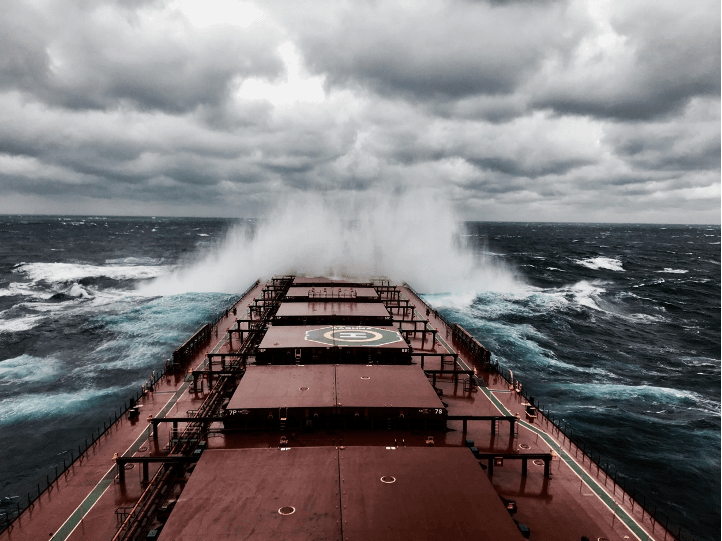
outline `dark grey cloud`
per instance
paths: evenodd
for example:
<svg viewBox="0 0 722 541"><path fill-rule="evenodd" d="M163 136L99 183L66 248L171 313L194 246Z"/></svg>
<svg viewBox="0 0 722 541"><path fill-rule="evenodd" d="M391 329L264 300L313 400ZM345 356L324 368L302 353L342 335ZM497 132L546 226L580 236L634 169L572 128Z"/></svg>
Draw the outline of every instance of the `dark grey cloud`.
<svg viewBox="0 0 722 541"><path fill-rule="evenodd" d="M328 87L358 86L389 96L432 103L437 111L454 111L454 101L467 100L458 113L484 114L486 119L503 119L539 108L550 108L560 114L589 115L604 118L639 120L677 113L695 96L720 95L720 10L718 1L708 0L685 6L673 3L637 2L592 5L589 11L583 2L420 2L421 9L410 9L393 4L331 2L296 11L282 2L278 14L291 29L311 69L326 76ZM524 103L500 109L468 106L477 98L521 95ZM603 12L608 4L610 13Z"/></svg>
<svg viewBox="0 0 722 541"><path fill-rule="evenodd" d="M668 120L633 124L626 123L615 124L606 130L605 141L616 155L636 169L661 172L720 171L720 124L711 120L719 117L719 102L715 100L698 100L689 105L684 114Z"/></svg>
<svg viewBox="0 0 722 541"><path fill-rule="evenodd" d="M469 161L477 167L484 171L493 170L507 175L533 178L555 174L563 174L593 162L580 160L565 160L527 165L516 160L497 157L490 157L486 158L469 158Z"/></svg>
<svg viewBox="0 0 722 541"><path fill-rule="evenodd" d="M712 170L720 168L720 154L721 150L719 140L711 139L705 140L690 148L676 148L676 142L665 138L661 139L636 138L632 137L624 140L615 149L620 156L624 156L635 166L641 168L654 168L658 170L688 171L699 170Z"/></svg>
<svg viewBox="0 0 722 541"><path fill-rule="evenodd" d="M36 24L37 12L19 2L11 2L3 5L3 15L0 19L0 89L15 89L30 91L44 84L44 77L48 64L47 45L41 25Z"/></svg>
<svg viewBox="0 0 722 541"><path fill-rule="evenodd" d="M3 53L0 62L0 88L21 90L47 104L81 110L124 107L182 113L203 105L220 105L227 97L233 83L248 76L259 76L274 80L283 73L283 64L276 49L280 37L270 28L257 25L246 29L233 26L194 28L177 13L155 18L153 12L134 12L127 9L141 4L149 10L163 7L160 2L119 5L115 3L58 2L48 4L44 10L34 9L30 4L15 3L0 22L0 46Z"/></svg>
<svg viewBox="0 0 722 541"><path fill-rule="evenodd" d="M720 96L720 3L715 1L702 1L683 5L671 3L639 2L619 5L619 10L610 17L609 26L596 40L605 44L596 49L593 55L585 55L584 49L554 62L553 67L539 74L533 83L539 90L532 96L531 103L534 107L550 107L561 114L588 115L633 121L658 117L678 113L696 96Z"/></svg>
<svg viewBox="0 0 722 541"><path fill-rule="evenodd" d="M463 218L581 220L719 221L720 180L719 3L701 1L692 5L642 0L609 3L575 0L532 2L417 0L411 3L338 0L299 5L273 1L257 6L263 14L247 25L227 20L212 0L202 6L205 22L194 19L183 0L53 1L9 5L0 25L0 211L256 215L286 193L320 194L340 202L362 200L375 194L426 192L447 194Z"/></svg>
<svg viewBox="0 0 722 541"><path fill-rule="evenodd" d="M408 9L397 4L364 2L356 3L330 2L309 11L305 5L302 12L289 11L283 3L279 9L291 26L311 70L326 75L330 86L358 85L389 96L404 95L409 99L441 101L479 95L495 95L510 93L537 69L550 49L571 47L581 36L583 28L577 24L566 32L559 32L559 26L575 16L566 13L566 2L520 5L515 3L493 6L487 3L420 3L421 9ZM325 24L329 12L333 14L333 24Z"/></svg>

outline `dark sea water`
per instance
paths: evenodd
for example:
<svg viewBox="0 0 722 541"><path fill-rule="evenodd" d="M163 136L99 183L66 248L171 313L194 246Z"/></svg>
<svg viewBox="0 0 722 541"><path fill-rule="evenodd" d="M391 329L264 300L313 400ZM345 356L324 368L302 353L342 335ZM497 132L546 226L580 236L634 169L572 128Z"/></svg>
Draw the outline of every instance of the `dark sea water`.
<svg viewBox="0 0 722 541"><path fill-rule="evenodd" d="M628 487L633 486L700 541L720 539L720 226L601 225L469 223L462 241L483 260L501 263L521 285L509 291L485 292L484 283L467 290L425 295L449 319L463 325L494 353L503 369L510 369L530 393L615 468ZM155 295L137 286L190 265L219 246L234 221L219 219L0 216L0 503L14 505L75 448L158 369L181 342L201 324L214 317L251 283L239 283L236 291Z"/></svg>

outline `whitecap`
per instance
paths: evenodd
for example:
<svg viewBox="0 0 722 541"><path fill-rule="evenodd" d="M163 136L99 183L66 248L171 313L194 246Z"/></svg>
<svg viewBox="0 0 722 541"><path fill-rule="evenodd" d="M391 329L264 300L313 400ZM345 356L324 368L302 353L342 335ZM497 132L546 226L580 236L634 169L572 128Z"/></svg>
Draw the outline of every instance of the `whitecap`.
<svg viewBox="0 0 722 541"><path fill-rule="evenodd" d="M579 260L573 260L578 264L591 269L596 270L604 269L613 271L624 272L623 263L618 259L599 256L600 257L590 258Z"/></svg>
<svg viewBox="0 0 722 541"><path fill-rule="evenodd" d="M719 409L719 405L705 398L698 393L692 391L647 385L629 385L609 383L569 383L568 387L572 389L578 389L582 395L590 398L603 397L606 402L611 403L623 400L640 400L644 402L684 406L697 406L701 409L706 410Z"/></svg>
<svg viewBox="0 0 722 541"><path fill-rule="evenodd" d="M102 389L82 389L72 392L68 392L33 394L24 394L0 400L0 424L7 424L35 419L52 418L62 415L77 413L79 411L88 410L99 405L106 396L118 395L125 388L117 387L111 387Z"/></svg>
<svg viewBox="0 0 722 541"><path fill-rule="evenodd" d="M597 304L598 296L606 291L605 289L600 286L604 283L599 281L589 282L583 280L566 289L561 289L558 291L566 296L571 295L573 298L576 304L600 311L605 311Z"/></svg>
<svg viewBox="0 0 722 541"><path fill-rule="evenodd" d="M685 274L689 272L688 270L678 269L668 268L664 268L664 269L660 271L655 272L662 273L684 274Z"/></svg>
<svg viewBox="0 0 722 541"><path fill-rule="evenodd" d="M10 283L7 288L0 289L0 296L16 296L20 295L29 296L35 296L39 294L37 292L32 290L30 284L24 283Z"/></svg>
<svg viewBox="0 0 722 541"><path fill-rule="evenodd" d="M6 332L7 333L15 333L29 330L39 325L41 321L45 319L45 316L41 315L35 316L26 316L19 318L4 320L0 320L0 333Z"/></svg>
<svg viewBox="0 0 722 541"><path fill-rule="evenodd" d="M664 278L661 278L661 277L656 279L649 282L638 284L634 284L631 286L635 288L653 285L657 285L665 282Z"/></svg>
<svg viewBox="0 0 722 541"><path fill-rule="evenodd" d="M42 280L51 283L76 282L84 278L96 278L103 277L120 280L143 279L155 278L167 273L167 268L156 266L118 265L104 266L85 264L57 263L25 263L14 268L13 272L21 273L33 280L38 281Z"/></svg>
<svg viewBox="0 0 722 541"><path fill-rule="evenodd" d="M710 367L716 369L716 371L720 371L720 361L717 359L706 357L702 357L682 356L678 358L682 363L688 366L701 367Z"/></svg>
<svg viewBox="0 0 722 541"><path fill-rule="evenodd" d="M53 358L44 358L36 357L31 355L23 354L21 356L0 361L0 385L8 385L20 383L50 381L55 379L60 371L59 362Z"/></svg>
<svg viewBox="0 0 722 541"><path fill-rule="evenodd" d="M73 297L84 298L92 298L92 296L86 289L76 283L69 289L67 294Z"/></svg>
<svg viewBox="0 0 722 541"><path fill-rule="evenodd" d="M641 323L651 324L652 323L658 323L666 321L666 318L660 315L645 314L639 313L635 313L628 316L631 319Z"/></svg>
<svg viewBox="0 0 722 541"><path fill-rule="evenodd" d="M141 257L126 257L124 258L106 259L105 261L106 265L125 266L159 266L164 260L163 258Z"/></svg>
<svg viewBox="0 0 722 541"><path fill-rule="evenodd" d="M580 366L563 361L558 359L553 353L549 352L541 358L545 362L536 362L535 364L540 367L547 369L551 367L559 370L603 376L606 380L618 378L618 376L612 372L596 366L592 366L588 367L584 366Z"/></svg>
<svg viewBox="0 0 722 541"><path fill-rule="evenodd" d="M460 225L454 211L443 202L420 193L409 194L399 198L367 198L357 207L331 205L321 198L305 197L301 204L296 196L279 201L275 220L257 221L258 227L252 230L240 225L232 228L218 246L197 262L149 285L147 289L159 294L192 291L241 291L258 278L284 272L314 276L334 274L338 275L373 276L383 274L393 281L407 280L418 290L426 293L477 290L508 290L517 286L518 280L513 269L503 263L504 258L488 257L459 245L458 236ZM433 252L418 249L419 245L433 248ZM205 240L215 244L216 238Z"/></svg>
<svg viewBox="0 0 722 541"><path fill-rule="evenodd" d="M474 291L467 292L458 294L454 293L450 293L428 294L422 295L423 299L435 308L446 308L463 309L469 307L477 297L477 293Z"/></svg>

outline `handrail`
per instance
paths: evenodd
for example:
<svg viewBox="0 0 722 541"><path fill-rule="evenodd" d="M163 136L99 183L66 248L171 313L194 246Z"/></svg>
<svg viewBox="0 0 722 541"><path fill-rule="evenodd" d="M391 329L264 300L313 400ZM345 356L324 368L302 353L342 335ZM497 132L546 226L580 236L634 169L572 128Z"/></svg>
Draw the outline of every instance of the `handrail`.
<svg viewBox="0 0 722 541"><path fill-rule="evenodd" d="M583 439L574 435L573 431L565 421L563 428L561 419L557 419L549 409L545 410L541 405L537 403L536 408L541 417L540 421L552 425L552 433L555 429L558 435L562 434L562 444L568 440L570 447L575 446L577 450L582 452L583 462L588 459L593 470L592 464L597 467L597 471L605 474L605 486L609 479L613 484L613 491L621 490L624 500L631 500L633 508L638 505L642 510L642 518L647 517L653 525L666 530L669 539L677 541L693 541L697 538L677 524L675 533L675 525L670 523L668 513L662 511L660 507L635 488L626 484L628 477L621 474L616 466L607 459L604 466L602 455L587 445ZM453 323L445 316L430 306L414 288L405 282L403 286L408 289L438 318L451 329L455 327L461 330L483 348L479 342L465 329L460 325ZM512 382L506 373L508 369L500 365L498 359L492 359L490 353L488 364L484 367L490 372L500 375L510 386ZM529 388L525 387L519 392L530 403L534 400L533 396L529 396ZM622 478L622 486L617 481L618 475ZM614 466L614 473L610 470Z"/></svg>
<svg viewBox="0 0 722 541"><path fill-rule="evenodd" d="M16 503L15 507L7 507L3 515L0 511L0 533L9 527L48 490L52 489L56 482L72 468L76 462L81 461L87 451L97 443L100 438L132 408L135 407L136 402L164 376L171 365L166 361L164 366L158 371L154 370L146 383L133 393L129 399L110 416L108 420L103 422L103 428L98 427L91 432L90 438L85 439L84 444L78 445L77 454L75 449L66 451L62 459L63 467L59 470L59 462L51 473L47 474L45 480L40 480L36 485L35 490L29 491L25 497L21 497ZM261 282L257 279L244 293L236 297L232 305L226 308L214 319L213 323L208 323L204 325L189 339L184 342L186 344L203 329L208 328L209 333L211 328L228 315L232 308ZM25 505L20 504L25 498Z"/></svg>

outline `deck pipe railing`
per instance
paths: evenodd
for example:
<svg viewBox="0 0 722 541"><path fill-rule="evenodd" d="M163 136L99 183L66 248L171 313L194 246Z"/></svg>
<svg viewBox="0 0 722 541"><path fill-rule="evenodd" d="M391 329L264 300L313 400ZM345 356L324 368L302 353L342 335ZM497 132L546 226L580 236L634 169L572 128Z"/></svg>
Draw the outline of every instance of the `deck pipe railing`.
<svg viewBox="0 0 722 541"><path fill-rule="evenodd" d="M552 426L552 431L556 430L558 435L562 435L562 444L569 442L570 450L575 447L575 457L581 452L584 463L588 460L591 472L596 466L597 478L604 474L604 487L611 481L613 494L620 490L624 501L632 502L632 509L641 508L643 520L651 526L654 534L657 528L663 529L664 533L662 537L654 536L657 540L696 541L696 537L681 526L671 523L669 515L644 494L633 486L627 486L628 477L623 475L609 459L586 444L585 440L578 435L574 435L573 430L567 422L553 415L550 409L546 409L540 404L535 404L536 409L542 417L540 421ZM418 292L408 284L403 285L412 292L424 303L426 307L452 331L458 324L451 323L448 318L427 304ZM506 375L509 370L500 365L498 359L492 358L485 368L490 372L497 374L505 380L508 385L512 385L512 380ZM523 387L521 391L522 396L530 403L535 399L528 395L527 388Z"/></svg>
<svg viewBox="0 0 722 541"><path fill-rule="evenodd" d="M132 394L127 401L109 416L108 420L103 422L103 427L98 427L91 432L90 437L85 439L76 449L66 451L62 459L62 470L59 461L45 478L38 481L25 496L21 496L15 504L6 504L0 508L0 533L12 526L13 522L18 519L25 510L33 506L44 493L51 490L61 477L67 474L77 461L81 461L89 449L93 448L103 435L135 405L139 399L161 379L172 365L168 360L159 371L153 371L148 381ZM242 294L234 298L233 302L208 324L210 328L215 327L223 318L227 317L235 305L260 283L258 279Z"/></svg>
<svg viewBox="0 0 722 541"><path fill-rule="evenodd" d="M534 405L547 425L551 424L563 436L562 442L569 440L570 447L576 447L575 457L581 450L584 462L588 457L593 472L593 465L597 467L597 478L603 472L605 476L605 486L610 479L613 484L613 494L618 488L623 494L623 498L632 501L632 507L640 507L643 511L643 519L648 516L651 526L664 528L665 532L664 539L672 539L676 541L697 541L695 537L677 524L675 533L675 525L669 523L669 515L660 510L657 505L634 487L626 487L627 476L621 476L622 485L617 481L619 472L616 466L607 459L606 465L603 464L603 456L591 447L587 448L585 441L578 436L574 436L573 431L566 422L562 425L562 419L557 419L549 409L544 409L541 404ZM95 446L97 442L137 401L146 391L145 384L112 416L103 425L102 431L99 427L91 432L90 444L85 438L85 445L78 445L78 455L74 454L74 449L66 452L62 470L58 469L59 463L54 468L52 480L50 474L36 484L35 497L32 490L27 493L25 505L21 506L22 496L14 507L6 505L4 511L0 508L0 532L9 527L25 510L33 505L45 491L50 490L60 477L66 474L71 467L84 456L88 449ZM235 304L257 286L260 281L256 281L213 321L212 327L228 315ZM492 359L487 368L500 376L511 386L511 380L506 375L507 369L501 367L498 360ZM167 361L160 373L153 373L149 381L151 387L164 376L169 365ZM454 328L454 324L436 310L426 305L450 330ZM534 398L527 395L527 389L522 387L522 395L529 403ZM407 284L404 285L424 302L420 294ZM613 477L610 469L613 465L615 470Z"/></svg>
<svg viewBox="0 0 722 541"><path fill-rule="evenodd" d="M105 435L118 420L122 419L123 415L129 411L146 392L148 387L144 384L107 419L109 420L103 422L103 427L98 427L92 431L89 438L85 438L83 443L79 444L77 448L65 452L62 461L62 469L59 468L60 462L54 466L53 470L37 483L26 495L19 498L15 505L5 506L5 510L0 512L0 532L10 527L15 520L27 509L34 505L37 500L47 491L51 491L58 480L69 472L76 462L81 462L88 450L94 447L103 435ZM154 371L148 381L150 387L156 384L166 373L167 364L160 372Z"/></svg>
<svg viewBox="0 0 722 541"><path fill-rule="evenodd" d="M164 462L151 480L139 499L129 512L125 513L125 518L114 536L112 541L117 541L135 537L150 521L153 514L148 510L153 508L153 503L160 504L157 496L166 501L168 495L172 490L168 485L171 475L171 465ZM198 409L193 411L193 416L188 418L189 422L182 434L195 433L200 435L200 429L191 425L193 417L206 417L211 409L218 406L221 393L216 391L224 385L220 378L214 389L204 400ZM187 456L195 450L200 437L195 438L196 444L189 447L187 443L178 443L169 451L174 454L181 454ZM122 467L119 462L118 468Z"/></svg>
<svg viewBox="0 0 722 541"><path fill-rule="evenodd" d="M669 539L677 541L696 541L696 537L680 526L670 523L670 516L663 511L649 498L633 486L627 486L628 477L621 473L616 465L593 448L579 435L574 435L573 430L568 423L561 418L557 418L551 411L540 404L535 404L538 413L542 416L541 422L551 426L552 433L556 430L558 436L562 437L562 448L568 444L570 451L574 451L575 459L581 453L583 463L588 460L590 470L593 474L595 466L597 479L604 475L603 483L606 488L609 481L614 494L621 492L623 502L631 502L633 512L636 507L642 508L642 520L651 526L653 535L658 527L663 529L663 537L654 537L658 539ZM511 386L511 379L505 375L506 370L500 368L498 362L494 365L498 374ZM533 396L529 396L526 389L522 387L521 394L530 404L534 400Z"/></svg>

